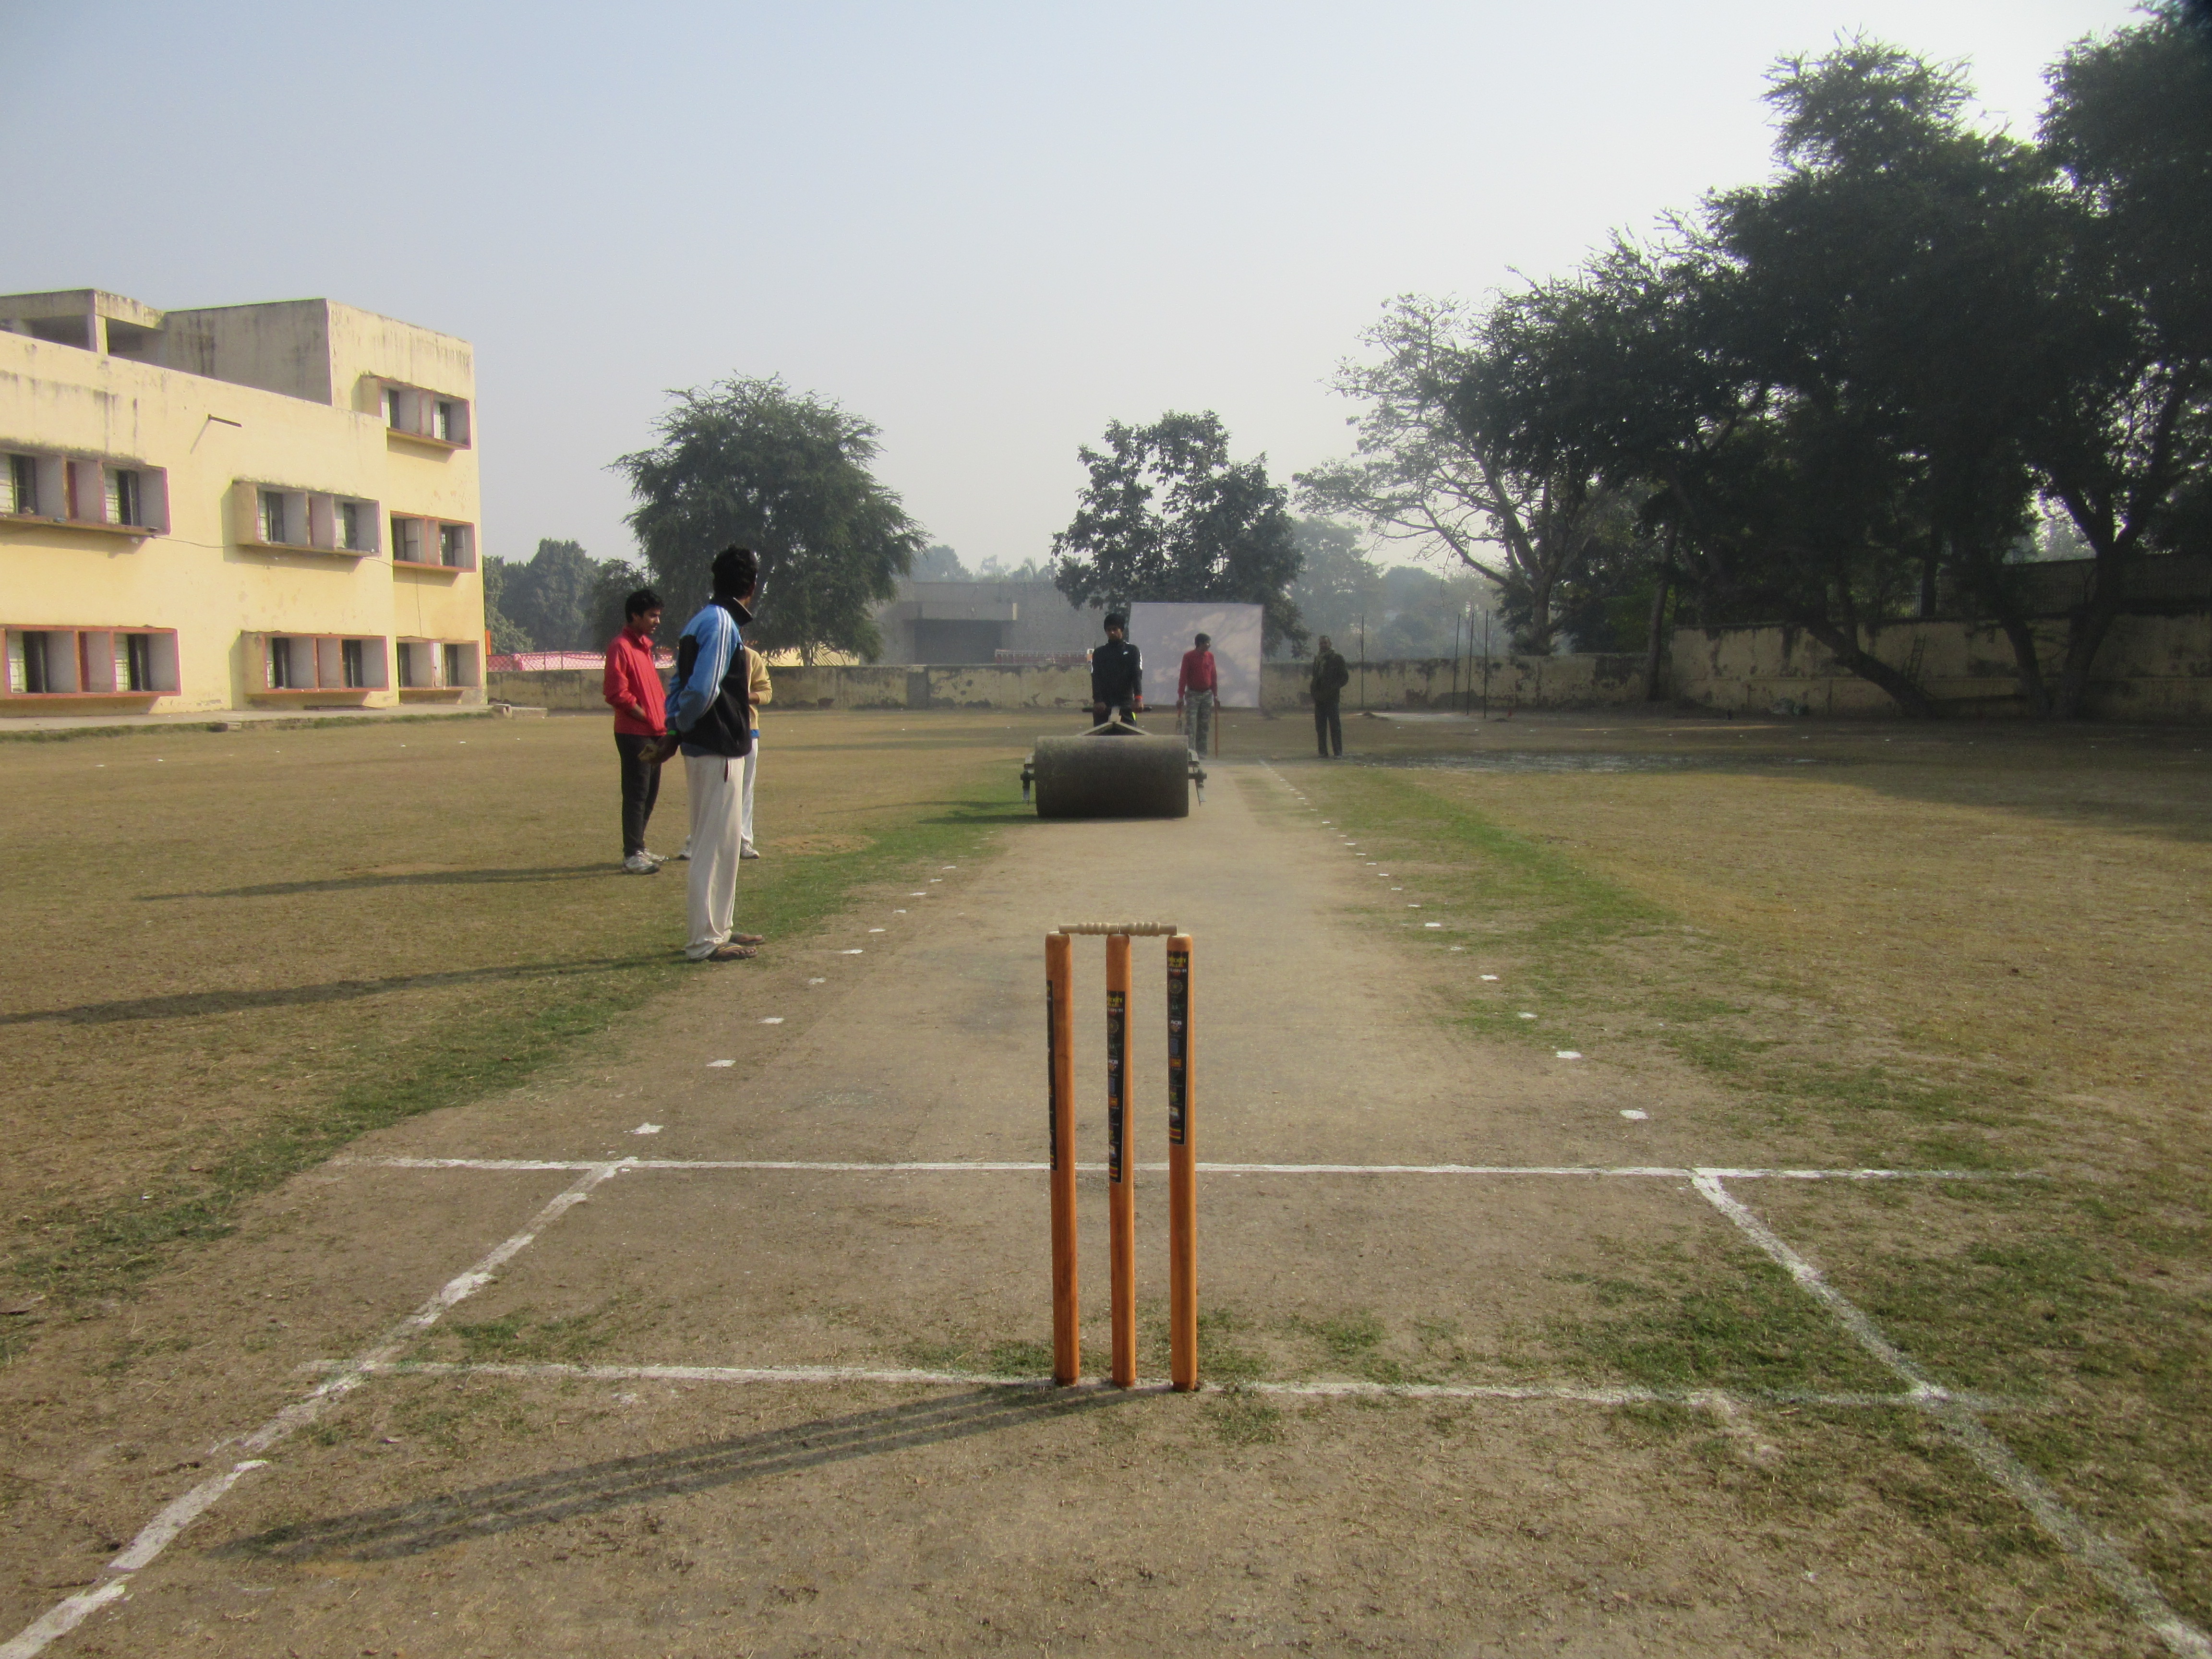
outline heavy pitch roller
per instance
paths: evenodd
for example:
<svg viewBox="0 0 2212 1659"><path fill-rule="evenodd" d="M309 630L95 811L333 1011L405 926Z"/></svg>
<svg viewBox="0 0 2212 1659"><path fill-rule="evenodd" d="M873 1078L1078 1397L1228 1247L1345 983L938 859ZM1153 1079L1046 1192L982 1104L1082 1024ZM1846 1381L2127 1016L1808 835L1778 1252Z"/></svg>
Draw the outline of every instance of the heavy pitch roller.
<svg viewBox="0 0 2212 1659"><path fill-rule="evenodd" d="M1030 799L1032 787L1040 818L1184 817L1189 814L1193 788L1202 804L1206 772L1182 735L1146 735L1116 716L1077 737L1040 736L1022 771L1024 799Z"/></svg>

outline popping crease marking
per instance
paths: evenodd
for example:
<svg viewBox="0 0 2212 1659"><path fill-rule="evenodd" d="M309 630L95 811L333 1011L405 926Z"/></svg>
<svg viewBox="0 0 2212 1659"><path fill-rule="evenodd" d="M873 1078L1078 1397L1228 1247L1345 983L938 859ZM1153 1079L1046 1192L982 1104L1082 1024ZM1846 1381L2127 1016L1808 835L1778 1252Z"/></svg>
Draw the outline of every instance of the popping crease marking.
<svg viewBox="0 0 2212 1659"><path fill-rule="evenodd" d="M1346 1381L1311 1382L1253 1382L1206 1386L1211 1392L1243 1391L1304 1398L1359 1397L1582 1403L1602 1405L1672 1404L1711 1407L1729 1403L1882 1409L1927 1409L1938 1401L1918 1391L1899 1394L1765 1390L1677 1389L1559 1383L1510 1384L1397 1384ZM1000 1374L845 1366L743 1367L674 1364L587 1364L558 1362L390 1361L368 1368L376 1376L471 1376L602 1382L679 1382L738 1384L856 1382L1048 1389L1057 1386L1048 1378ZM1971 1401L1978 1410L2031 1409L2028 1403L1983 1395L1943 1395L1943 1401ZM307 1372L334 1370L352 1362L313 1360L298 1368Z"/></svg>
<svg viewBox="0 0 2212 1659"><path fill-rule="evenodd" d="M1692 1183L1700 1194L1806 1291L1831 1312L1866 1352L1911 1387L1912 1399L1920 1401L1985 1474L2021 1503L2049 1535L2090 1571L2112 1595L2181 1659L2212 1659L2212 1638L2182 1618L2150 1578L2134 1565L2111 1540L2077 1516L2052 1489L1979 1420L1978 1401L1943 1388L1886 1338L1868 1316L1722 1185L1719 1172L1700 1172Z"/></svg>
<svg viewBox="0 0 2212 1659"><path fill-rule="evenodd" d="M1437 1176L1661 1178L1692 1182L1698 1179L1834 1181L2041 1179L2038 1174L1953 1170L1719 1168L1699 1166L1517 1166L1467 1164L1239 1164L1200 1162L1198 1172L1219 1175ZM1048 1163L1034 1161L860 1162L841 1161L633 1159L622 1160L623 1169L641 1172L661 1170L746 1170L836 1173L1034 1173L1048 1171ZM489 1171L583 1171L599 1167L599 1161L390 1156L332 1159L330 1166ZM1165 1163L1139 1163L1132 1166L1139 1172L1161 1173L1169 1169ZM1078 1163L1079 1172L1100 1173L1107 1168L1103 1163Z"/></svg>
<svg viewBox="0 0 2212 1659"><path fill-rule="evenodd" d="M483 1287L498 1268L531 1244L543 1230L589 1195L594 1188L629 1165L628 1160L600 1161L584 1166L538 1165L541 1169L580 1167L584 1173L539 1210L520 1232L507 1238L389 1330L374 1346L356 1358L331 1364L326 1380L235 1443L250 1455L172 1501L141 1529L130 1546L103 1567L101 1582L62 1600L0 1648L0 1659L32 1659L99 1608L126 1596L134 1574L152 1564L173 1540L248 1474L268 1465L264 1454L318 1419L329 1406L349 1395L420 1333L435 1324L445 1311Z"/></svg>

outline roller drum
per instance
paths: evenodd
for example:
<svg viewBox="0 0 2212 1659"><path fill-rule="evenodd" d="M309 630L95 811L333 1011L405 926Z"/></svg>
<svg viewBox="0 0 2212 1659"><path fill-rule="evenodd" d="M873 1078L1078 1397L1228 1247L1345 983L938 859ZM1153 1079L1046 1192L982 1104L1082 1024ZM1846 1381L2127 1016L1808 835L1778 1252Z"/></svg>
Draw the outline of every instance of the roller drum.
<svg viewBox="0 0 2212 1659"><path fill-rule="evenodd" d="M1188 747L1183 737L1108 735L1038 738L1032 763L1038 817L1047 818L1182 817L1189 815Z"/></svg>

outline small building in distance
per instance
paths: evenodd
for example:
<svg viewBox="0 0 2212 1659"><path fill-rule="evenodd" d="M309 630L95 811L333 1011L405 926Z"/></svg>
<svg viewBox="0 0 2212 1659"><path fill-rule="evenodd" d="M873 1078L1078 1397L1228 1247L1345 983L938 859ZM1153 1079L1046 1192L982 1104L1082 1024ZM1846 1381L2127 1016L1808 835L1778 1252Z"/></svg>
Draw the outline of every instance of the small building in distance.
<svg viewBox="0 0 2212 1659"><path fill-rule="evenodd" d="M900 580L896 598L878 608L875 617L884 641L881 662L921 665L990 664L1000 660L1040 660L1081 654L1103 640L1102 611L1073 607L1049 580Z"/></svg>
<svg viewBox="0 0 2212 1659"><path fill-rule="evenodd" d="M0 295L0 623L6 646L0 716L90 712L161 712L483 702L484 636L472 350L465 341L321 299L165 312L98 289Z"/></svg>

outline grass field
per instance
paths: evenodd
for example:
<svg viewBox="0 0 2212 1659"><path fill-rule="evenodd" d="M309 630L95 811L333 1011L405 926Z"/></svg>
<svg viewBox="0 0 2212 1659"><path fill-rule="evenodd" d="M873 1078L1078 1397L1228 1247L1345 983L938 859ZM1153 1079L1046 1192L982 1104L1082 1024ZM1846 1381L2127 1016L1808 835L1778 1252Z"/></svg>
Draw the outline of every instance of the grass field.
<svg viewBox="0 0 2212 1659"><path fill-rule="evenodd" d="M1960 1385L2048 1401L2012 1438L2030 1462L2136 1550L2197 1620L2212 1614L2212 1233L2206 1201L2212 1139L2200 1092L2212 1055L2203 994L2212 958L2212 744L2202 732L1780 722L1633 723L1557 716L1464 727L1355 721L1352 761L1297 775L1315 805L1401 876L1430 889L1522 989L1487 990L1443 942L1429 947L1455 1016L1490 1038L1578 1051L1648 1070L1682 1068L1725 1088L1735 1124L1790 1163L2031 1171L2041 1179L1856 1189L1849 1204L1778 1190L1767 1209L1902 1346ZM1702 1318L1691 1287L1659 1261L1624 1277L1604 1341L1646 1362L1630 1373L1660 1376L1683 1353L1684 1328L1754 1364L1775 1337L1765 1320ZM1542 1017L1519 1018L1533 988Z"/></svg>
<svg viewBox="0 0 2212 1659"><path fill-rule="evenodd" d="M1313 765L1304 720L1230 717L1224 759L1268 762L1288 784L1267 811L1324 819L1371 890L1368 921L1391 931L1403 1000L1474 1042L1543 1060L1568 1050L1632 1087L1704 1106L1667 1161L1969 1170L1978 1181L1763 1188L1759 1211L1905 1350L1949 1384L2028 1404L2003 1419L2007 1443L2201 1626L2212 1611L2212 1265L2205 1206L2209 1127L2197 1094L2212 1053L2201 1003L2212 956L2212 744L2195 732L1547 717L1477 724L1348 720L1349 759ZM19 947L0 968L0 1042L18 1156L0 1170L10 1221L1 1352L23 1354L58 1322L110 1320L231 1228L243 1206L364 1131L588 1063L705 971L680 962L683 866L651 878L617 874L612 757L603 722L579 718L0 744L0 915ZM1556 1272L1535 1310L1500 1341L1349 1290L1326 1311L1259 1316L1211 1280L1205 1347L1215 1382L1347 1376L1389 1385L1565 1376L1672 1389L1865 1390L1886 1379L1818 1308L1724 1228L1717 1246L1623 1233L1596 1265ZM793 714L770 722L760 798L766 859L744 869L740 923L789 940L1021 817L1012 769L1037 722L995 714ZM1957 1562L2058 1605L2059 1551L1921 1414L1789 1407L1747 1425L1671 1405L1611 1413L1622 1461L1702 1469L1749 1528L1783 1537L1860 1507L1872 1549L1887 1516L1908 1516ZM574 1359L665 1347L642 1302L605 1317L489 1298L416 1351L451 1363ZM447 1448L459 1469L515 1423L556 1420L505 1383L396 1384L377 1425ZM1205 1457L1249 1461L1355 1431L1340 1407L1232 1391L1204 1402ZM1019 1373L1042 1363L1027 1334L983 1325L915 1331L899 1358L912 1365ZM1439 1405L1393 1432L1466 1439L1469 1408ZM684 797L673 774L653 844L679 841ZM2025 1626L2005 1651L2069 1651ZM1232 763L1214 787L1265 775Z"/></svg>
<svg viewBox="0 0 2212 1659"><path fill-rule="evenodd" d="M601 720L442 720L221 734L191 729L0 747L0 927L19 945L0 966L0 1034L15 1155L0 1168L8 1267L21 1294L72 1306L113 1295L180 1244L222 1234L240 1203L374 1126L505 1086L581 1048L696 967L683 962L684 865L646 878L623 874L613 747ZM787 939L834 915L855 890L921 861L1003 803L1019 738L1003 719L921 725L889 715L767 721L758 802L764 858L744 866L739 924ZM681 767L671 767L653 825L652 845L672 854L686 833Z"/></svg>

